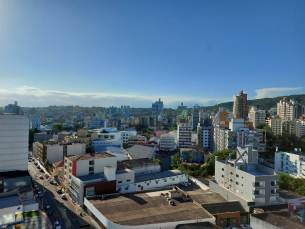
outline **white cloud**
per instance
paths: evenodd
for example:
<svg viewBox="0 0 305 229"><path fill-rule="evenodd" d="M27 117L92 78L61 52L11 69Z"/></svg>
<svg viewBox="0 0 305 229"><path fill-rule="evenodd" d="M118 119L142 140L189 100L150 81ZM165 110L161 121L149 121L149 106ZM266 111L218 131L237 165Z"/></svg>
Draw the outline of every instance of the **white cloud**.
<svg viewBox="0 0 305 229"><path fill-rule="evenodd" d="M294 88L265 88L256 90L254 91L258 94L254 97L257 99L269 97L270 98L279 96L284 95L288 92L297 91L302 89L302 87L296 87Z"/></svg>
<svg viewBox="0 0 305 229"><path fill-rule="evenodd" d="M196 104L203 106L213 105L224 101L224 100L208 98L204 99L184 96L172 96L164 95L152 96L132 94L118 94L96 93L74 93L58 91L44 91L37 88L29 87L20 87L12 90L4 89L0 89L0 106L4 106L14 101L18 101L18 104L23 107L34 107L54 105L77 105L89 107L94 106L100 106L104 107L113 106L129 105L132 107L151 107L151 103L152 103L160 98L164 102L164 106L174 108L182 102L188 106L192 106Z"/></svg>

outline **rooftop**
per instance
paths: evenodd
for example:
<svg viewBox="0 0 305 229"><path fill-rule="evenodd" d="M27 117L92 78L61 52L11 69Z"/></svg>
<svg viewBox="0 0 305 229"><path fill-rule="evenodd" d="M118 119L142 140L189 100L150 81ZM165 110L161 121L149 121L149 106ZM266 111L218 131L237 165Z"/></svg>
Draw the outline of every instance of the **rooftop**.
<svg viewBox="0 0 305 229"><path fill-rule="evenodd" d="M116 170L116 174L121 174L133 172L132 170L126 169L124 170Z"/></svg>
<svg viewBox="0 0 305 229"><path fill-rule="evenodd" d="M19 201L19 196L12 196L8 197L0 198L0 209L12 207L21 205L21 203Z"/></svg>
<svg viewBox="0 0 305 229"><path fill-rule="evenodd" d="M195 201L200 204L205 205L203 204L219 203L223 203L228 202L221 194L207 190L203 190L199 189L195 191L188 191L187 194Z"/></svg>
<svg viewBox="0 0 305 229"><path fill-rule="evenodd" d="M85 160L94 159L103 158L116 157L113 155L105 152L103 153L87 154L73 156L65 157L72 161L76 161Z"/></svg>
<svg viewBox="0 0 305 229"><path fill-rule="evenodd" d="M105 176L104 178L104 173L98 173L94 174L91 174L83 176L81 176L75 177L81 181L86 182L88 181L100 179L101 181L105 180L106 182Z"/></svg>
<svg viewBox="0 0 305 229"><path fill-rule="evenodd" d="M97 198L90 199L89 202L109 220L117 224L133 226L140 225L154 224L178 221L185 220L195 220L199 217L203 219L212 217L203 209L192 202L184 202L181 197L173 200L177 206L173 206L169 205L167 200L159 195L151 195L151 193L139 193L141 194L123 195L119 197L108 197L104 200Z"/></svg>
<svg viewBox="0 0 305 229"><path fill-rule="evenodd" d="M147 181L151 180L160 179L173 176L184 174L184 173L179 170L168 170L168 171L153 173L141 175L135 177L135 183Z"/></svg>
<svg viewBox="0 0 305 229"><path fill-rule="evenodd" d="M296 193L290 191L279 189L277 189L277 193L279 193L279 197L286 199L292 199L301 198L304 197Z"/></svg>
<svg viewBox="0 0 305 229"><path fill-rule="evenodd" d="M58 162L53 163L53 166L59 167L63 167L64 165L64 161L63 160Z"/></svg>
<svg viewBox="0 0 305 229"><path fill-rule="evenodd" d="M131 157L133 159L146 158L150 158L151 155L154 149L154 146L152 145L133 145L133 146L127 149L127 151Z"/></svg>
<svg viewBox="0 0 305 229"><path fill-rule="evenodd" d="M175 227L175 229L207 229L212 228L216 229L220 229L222 228L218 226L209 222L202 222L200 223L196 223L184 224L180 224Z"/></svg>
<svg viewBox="0 0 305 229"><path fill-rule="evenodd" d="M235 212L246 212L244 208L241 205L239 201L234 201L230 202L214 203L205 204L202 204L202 207L206 210L211 214L214 215L218 213Z"/></svg>
<svg viewBox="0 0 305 229"><path fill-rule="evenodd" d="M128 160L122 161L118 161L117 164L117 169L119 170L126 169L124 168L132 169L134 167L141 166L154 165L158 166L160 164L157 162L153 161L148 158L139 158L141 159Z"/></svg>
<svg viewBox="0 0 305 229"><path fill-rule="evenodd" d="M281 212L263 213L257 214L253 214L250 216L264 221L266 221L265 222L275 226L282 229L304 229L305 227L305 226L300 223L301 222L296 221L297 216L295 215L293 215L285 211Z"/></svg>

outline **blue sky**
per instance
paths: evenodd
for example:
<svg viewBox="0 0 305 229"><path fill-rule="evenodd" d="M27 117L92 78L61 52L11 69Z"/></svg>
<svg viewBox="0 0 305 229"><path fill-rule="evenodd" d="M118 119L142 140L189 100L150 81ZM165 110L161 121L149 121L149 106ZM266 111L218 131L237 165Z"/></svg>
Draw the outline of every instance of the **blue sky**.
<svg viewBox="0 0 305 229"><path fill-rule="evenodd" d="M256 0L257 1L233 0L212 1L146 0L117 1L89 0L54 0L50 1L32 0L22 1L0 0L0 107L17 100L21 106L75 105L90 106L119 106L125 104L134 107L150 107L152 102L162 98L166 107L176 107L181 101L191 107L196 103L200 105L209 105L229 100L241 90L247 91L249 98L273 97L278 95L299 94L305 93L304 85L305 81L305 1L284 0L280 1Z"/></svg>

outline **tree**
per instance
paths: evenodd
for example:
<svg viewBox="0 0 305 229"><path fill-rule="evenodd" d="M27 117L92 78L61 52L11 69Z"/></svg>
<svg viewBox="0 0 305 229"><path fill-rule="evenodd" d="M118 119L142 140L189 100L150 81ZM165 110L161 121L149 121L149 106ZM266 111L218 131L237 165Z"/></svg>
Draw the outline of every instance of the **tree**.
<svg viewBox="0 0 305 229"><path fill-rule="evenodd" d="M138 132L142 130L142 129L148 127L146 126L141 122L138 122L135 126L136 131L138 131Z"/></svg>
<svg viewBox="0 0 305 229"><path fill-rule="evenodd" d="M173 131L177 130L177 125L176 124L172 124L171 128L169 129L172 131Z"/></svg>
<svg viewBox="0 0 305 229"><path fill-rule="evenodd" d="M62 124L58 123L56 123L52 125L52 130L62 130L63 126L62 128Z"/></svg>
<svg viewBox="0 0 305 229"><path fill-rule="evenodd" d="M162 161L159 159L153 158L152 161L159 163L161 170L162 168Z"/></svg>
<svg viewBox="0 0 305 229"><path fill-rule="evenodd" d="M177 165L181 164L182 160L181 157L180 152L177 152L176 154L172 156L171 160L173 165L179 166Z"/></svg>
<svg viewBox="0 0 305 229"><path fill-rule="evenodd" d="M90 154L91 153L95 153L95 150L93 146L89 146L86 150L86 153Z"/></svg>
<svg viewBox="0 0 305 229"><path fill-rule="evenodd" d="M46 169L49 165L49 161L45 161L44 163L44 167L46 167Z"/></svg>

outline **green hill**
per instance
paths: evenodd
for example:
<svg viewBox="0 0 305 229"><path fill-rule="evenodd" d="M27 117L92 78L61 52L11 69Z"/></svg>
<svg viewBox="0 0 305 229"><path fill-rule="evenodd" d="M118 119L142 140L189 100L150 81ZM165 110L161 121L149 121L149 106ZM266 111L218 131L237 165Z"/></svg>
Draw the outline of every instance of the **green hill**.
<svg viewBox="0 0 305 229"><path fill-rule="evenodd" d="M273 107L277 107L277 103L285 97L289 99L294 99L300 103L304 105L305 105L305 94L301 94L299 95L280 96L272 98L264 98L260 99L250 100L247 101L247 105L248 107L251 105L257 104L261 104L264 110L268 110ZM209 106L203 107L204 109L209 110L218 111L219 107L223 107L233 110L233 101L228 102L222 103L213 106Z"/></svg>

